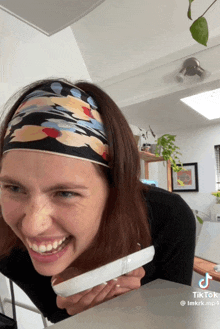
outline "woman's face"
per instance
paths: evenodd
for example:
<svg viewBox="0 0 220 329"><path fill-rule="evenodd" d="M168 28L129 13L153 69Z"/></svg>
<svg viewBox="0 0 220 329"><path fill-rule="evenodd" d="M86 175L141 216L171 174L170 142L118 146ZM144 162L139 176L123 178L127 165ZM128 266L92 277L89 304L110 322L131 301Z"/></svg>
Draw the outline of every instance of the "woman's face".
<svg viewBox="0 0 220 329"><path fill-rule="evenodd" d="M0 175L1 191L0 201L4 220L22 241L26 247L37 272L45 276L50 276L61 273L65 269L80 255L88 248L98 231L108 194L108 184L106 180L92 163L88 161L34 151L14 150L7 153L2 160L2 167ZM68 236L72 237L60 245L61 250L57 252L57 243ZM29 244L36 250L34 252Z"/></svg>

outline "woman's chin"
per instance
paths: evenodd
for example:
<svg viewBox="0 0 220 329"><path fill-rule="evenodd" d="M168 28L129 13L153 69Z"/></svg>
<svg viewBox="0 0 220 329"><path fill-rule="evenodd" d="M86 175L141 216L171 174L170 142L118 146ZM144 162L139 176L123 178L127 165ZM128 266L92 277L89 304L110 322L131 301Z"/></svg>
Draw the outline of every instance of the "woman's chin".
<svg viewBox="0 0 220 329"><path fill-rule="evenodd" d="M47 276L54 276L59 274L65 270L66 266L63 264L52 265L46 264L48 265L42 264L40 264L34 261L32 261L33 265L35 269L40 275Z"/></svg>
<svg viewBox="0 0 220 329"><path fill-rule="evenodd" d="M41 254L34 251L29 248L29 254L31 258L34 267L36 271L40 274L44 276L53 276L58 274L64 271L77 257L73 246L71 243L64 248L64 249L59 252L52 254Z"/></svg>

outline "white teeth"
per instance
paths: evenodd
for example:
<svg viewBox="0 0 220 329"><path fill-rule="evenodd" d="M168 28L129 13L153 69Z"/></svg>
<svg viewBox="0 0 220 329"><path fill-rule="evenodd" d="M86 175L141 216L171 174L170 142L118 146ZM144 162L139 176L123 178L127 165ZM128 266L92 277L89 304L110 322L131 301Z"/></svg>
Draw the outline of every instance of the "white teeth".
<svg viewBox="0 0 220 329"><path fill-rule="evenodd" d="M26 242L27 241L29 247L31 248L31 244L27 238Z"/></svg>
<svg viewBox="0 0 220 329"><path fill-rule="evenodd" d="M53 249L52 245L50 243L47 247L47 251L49 251Z"/></svg>
<svg viewBox="0 0 220 329"><path fill-rule="evenodd" d="M38 251L41 252L45 252L47 249L45 245L41 245L38 247Z"/></svg>
<svg viewBox="0 0 220 329"><path fill-rule="evenodd" d="M27 242L30 248L34 250L36 252L43 253L47 251L51 251L53 249L57 249L57 247L61 245L67 238L68 237L64 237L64 238L58 241L55 241L53 244L51 243L47 245L42 244L39 246L38 246L35 244L32 245L28 239L27 238ZM61 249L59 247L58 251ZM57 251L58 250L54 251L54 252L58 252Z"/></svg>
<svg viewBox="0 0 220 329"><path fill-rule="evenodd" d="M38 246L34 244L32 247L32 248L34 251L38 251Z"/></svg>

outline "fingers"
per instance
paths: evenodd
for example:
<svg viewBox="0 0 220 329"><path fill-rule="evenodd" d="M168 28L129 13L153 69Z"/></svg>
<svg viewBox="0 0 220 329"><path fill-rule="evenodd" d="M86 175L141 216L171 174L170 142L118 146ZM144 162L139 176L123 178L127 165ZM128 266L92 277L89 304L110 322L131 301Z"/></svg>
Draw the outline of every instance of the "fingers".
<svg viewBox="0 0 220 329"><path fill-rule="evenodd" d="M100 291L107 285L103 284L102 284L94 288L88 289L86 290L71 296L67 297L65 297L57 296L57 306L62 309L66 308L66 306L75 304L79 302L82 298L83 297L87 295L92 291L93 291L93 296L96 290L98 292Z"/></svg>
<svg viewBox="0 0 220 329"><path fill-rule="evenodd" d="M142 267L130 272L125 275L115 279L117 283L114 285L113 283L111 289L105 297L105 301L106 300L112 299L112 298L128 292L132 290L135 290L140 288L141 284L140 280L145 276L145 271L143 267ZM103 289L100 293L94 300L94 302L101 300L104 296L107 291L107 289ZM110 284L110 283L111 282L107 283Z"/></svg>
<svg viewBox="0 0 220 329"><path fill-rule="evenodd" d="M66 308L67 305L75 303L79 303L77 302L85 295L89 293L92 289L87 289L89 290L86 290L77 294L73 295L69 297L65 297L57 296L57 304L58 308L62 309Z"/></svg>
<svg viewBox="0 0 220 329"><path fill-rule="evenodd" d="M139 277L137 278L142 279L145 275L146 272L145 271L143 267L141 267L125 274L125 276L135 277Z"/></svg>
<svg viewBox="0 0 220 329"><path fill-rule="evenodd" d="M89 289L69 297L65 297L57 296L57 304L58 308L63 309L65 308L69 315L74 315L79 313L87 309L118 296L128 292L132 290L138 289L141 285L141 278L145 276L145 271L143 267L141 267L116 279L112 280L105 284L99 285L91 289Z"/></svg>
<svg viewBox="0 0 220 329"><path fill-rule="evenodd" d="M113 288L115 289L111 291L107 297L116 296L120 296L118 295L123 294L131 290L135 290L141 287L141 280L145 275L145 271L143 267L141 267L126 274L118 278L117 285Z"/></svg>
<svg viewBox="0 0 220 329"><path fill-rule="evenodd" d="M128 288L123 288L119 286L121 285L115 285L108 294L105 299L106 301L121 295L126 293L132 290Z"/></svg>
<svg viewBox="0 0 220 329"><path fill-rule="evenodd" d="M117 285L117 281L113 280L109 281L105 287L95 296L91 303L91 307L92 307L101 303L102 303L102 302L107 300L106 297L115 287Z"/></svg>
<svg viewBox="0 0 220 329"><path fill-rule="evenodd" d="M123 276L119 278L118 279L118 285L120 285L119 289L120 288L121 289L125 288L130 290L134 290L139 288L141 284L140 279L140 277Z"/></svg>
<svg viewBox="0 0 220 329"><path fill-rule="evenodd" d="M107 284L103 284L95 287L94 288L72 296L65 298L58 296L57 299L57 306L62 309L66 308L67 313L70 315L74 315L94 306L100 304L112 288L116 283L116 281L112 280Z"/></svg>

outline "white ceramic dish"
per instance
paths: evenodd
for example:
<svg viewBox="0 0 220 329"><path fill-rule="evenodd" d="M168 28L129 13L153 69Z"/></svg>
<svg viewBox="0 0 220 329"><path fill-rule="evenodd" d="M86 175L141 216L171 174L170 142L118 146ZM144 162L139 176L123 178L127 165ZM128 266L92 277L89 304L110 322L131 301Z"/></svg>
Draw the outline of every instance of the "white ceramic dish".
<svg viewBox="0 0 220 329"><path fill-rule="evenodd" d="M75 294L80 292L94 287L103 283L103 282L111 280L125 274L138 268L150 262L153 258L155 254L155 249L153 245L144 249L138 251L125 257L119 259L96 269L77 276L73 278L57 284L53 286L52 282L52 287L55 293L63 297L68 297Z"/></svg>

